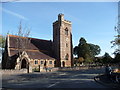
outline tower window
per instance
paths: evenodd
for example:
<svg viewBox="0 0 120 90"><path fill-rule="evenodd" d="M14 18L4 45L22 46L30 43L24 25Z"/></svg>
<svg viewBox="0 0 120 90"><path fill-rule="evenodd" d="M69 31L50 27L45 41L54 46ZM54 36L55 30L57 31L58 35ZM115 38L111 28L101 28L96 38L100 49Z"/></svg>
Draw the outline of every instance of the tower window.
<svg viewBox="0 0 120 90"><path fill-rule="evenodd" d="M66 54L65 59L66 60L68 60L69 56L70 55Z"/></svg>
<svg viewBox="0 0 120 90"><path fill-rule="evenodd" d="M68 47L68 43L66 43L66 47Z"/></svg>
<svg viewBox="0 0 120 90"><path fill-rule="evenodd" d="M68 29L66 27L65 31L65 35L68 35Z"/></svg>

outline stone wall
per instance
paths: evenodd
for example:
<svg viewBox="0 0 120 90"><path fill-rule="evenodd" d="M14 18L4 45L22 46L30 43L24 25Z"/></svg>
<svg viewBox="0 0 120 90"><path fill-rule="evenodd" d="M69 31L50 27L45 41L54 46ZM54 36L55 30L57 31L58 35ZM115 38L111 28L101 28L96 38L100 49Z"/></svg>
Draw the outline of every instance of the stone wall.
<svg viewBox="0 0 120 90"><path fill-rule="evenodd" d="M41 67L40 70L40 72L54 72L59 70L59 68L55 67L57 68L47 68L47 71L45 68Z"/></svg>
<svg viewBox="0 0 120 90"><path fill-rule="evenodd" d="M57 70L61 71L72 70L81 70L85 69L84 70L88 69L92 69L90 68L95 69L99 69L105 67L103 66L104 67L99 66L93 67L85 66L81 66L79 67L66 67L62 68L62 67Z"/></svg>
<svg viewBox="0 0 120 90"><path fill-rule="evenodd" d="M49 68L47 69L47 72L55 72L55 71L66 71L66 70L83 70L84 69L86 70L86 69L94 68L94 69L98 69L102 67L98 66L97 67L88 67L88 66L83 66L83 67L63 67L63 68L61 67L61 68L60 67L56 67L56 68ZM27 73L27 69L21 69L21 70L0 70L0 75L2 74L2 75L10 75L10 74L23 74L23 73ZM41 70L40 70L41 72L46 72L46 69L43 68L40 68ZM103 68L103 67L102 68Z"/></svg>
<svg viewBox="0 0 120 90"><path fill-rule="evenodd" d="M16 74L20 74L27 73L27 69L15 70L11 69L11 70L4 69L6 70L0 70L0 76L1 74L4 75ZM48 67L47 72L54 72L59 70L59 68L49 68ZM40 68L40 72L46 72L46 69L42 67ZM31 71L30 73L32 73Z"/></svg>
<svg viewBox="0 0 120 90"><path fill-rule="evenodd" d="M15 70L10 69L12 70L5 70L7 69L3 70L0 70L0 74L18 74L27 73L27 69Z"/></svg>

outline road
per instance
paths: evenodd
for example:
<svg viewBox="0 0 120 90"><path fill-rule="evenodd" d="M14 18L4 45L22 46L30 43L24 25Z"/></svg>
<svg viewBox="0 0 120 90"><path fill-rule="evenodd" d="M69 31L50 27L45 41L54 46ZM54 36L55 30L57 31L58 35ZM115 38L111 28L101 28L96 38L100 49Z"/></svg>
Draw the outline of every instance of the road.
<svg viewBox="0 0 120 90"><path fill-rule="evenodd" d="M102 85L94 81L94 77L100 74L104 73L103 69L82 69L84 70L79 70L69 71L71 70L63 71L54 72L40 73L23 74L17 75L11 75L7 76L3 75L2 82L2 87L5 88L109 88L107 87Z"/></svg>

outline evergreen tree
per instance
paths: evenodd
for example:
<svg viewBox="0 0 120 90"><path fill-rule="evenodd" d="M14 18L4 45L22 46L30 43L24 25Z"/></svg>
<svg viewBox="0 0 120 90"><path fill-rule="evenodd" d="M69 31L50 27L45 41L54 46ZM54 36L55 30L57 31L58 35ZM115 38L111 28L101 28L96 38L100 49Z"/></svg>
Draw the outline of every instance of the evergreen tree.
<svg viewBox="0 0 120 90"><path fill-rule="evenodd" d="M102 60L102 63L107 64L107 63L111 63L112 61L112 57L107 53L105 53Z"/></svg>
<svg viewBox="0 0 120 90"><path fill-rule="evenodd" d="M78 46L75 46L74 50L74 54L77 55L78 58L83 57L85 62L93 62L93 60L96 54L97 56L99 54L101 50L99 46L97 45L87 43L87 42L83 37L81 38L80 38Z"/></svg>

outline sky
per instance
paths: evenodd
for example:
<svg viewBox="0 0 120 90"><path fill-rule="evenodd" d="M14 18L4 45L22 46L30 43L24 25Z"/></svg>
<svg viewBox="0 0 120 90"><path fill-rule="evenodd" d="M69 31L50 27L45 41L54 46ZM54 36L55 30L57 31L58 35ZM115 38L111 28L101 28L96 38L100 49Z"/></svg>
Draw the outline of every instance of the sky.
<svg viewBox="0 0 120 90"><path fill-rule="evenodd" d="M8 3L4 3L2 4L2 8L0 8L2 12L2 27L0 31L0 34L6 35L6 33L15 34L17 33L20 20L22 23L23 27L29 27L31 31L30 33L30 37L48 40L52 40L53 36L53 30L52 23L58 19L58 15L59 13L63 13L65 19L71 21L72 23L72 29L73 43L73 47L74 47L79 44L79 39L82 37L84 37L87 41L89 43L95 44L100 46L101 50L102 50L100 55L104 55L105 52L107 52L111 55L113 55L112 53L114 52L114 48L111 48L112 44L110 42L115 39L116 31L115 33L114 27L117 23L118 17L118 3L116 2L18 2L10 2Z"/></svg>

